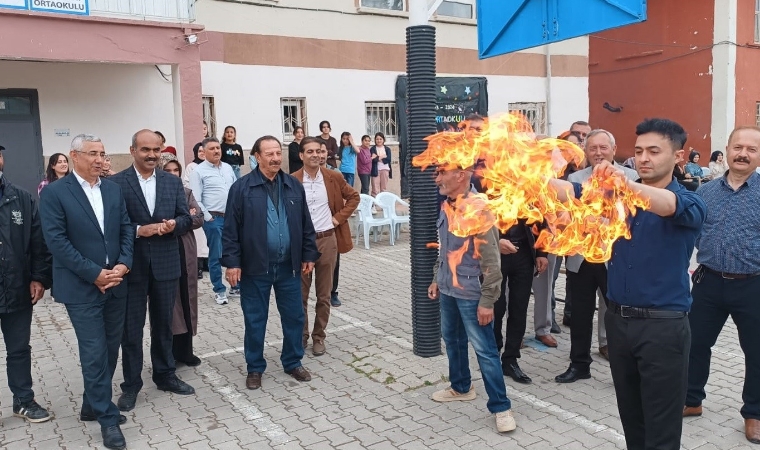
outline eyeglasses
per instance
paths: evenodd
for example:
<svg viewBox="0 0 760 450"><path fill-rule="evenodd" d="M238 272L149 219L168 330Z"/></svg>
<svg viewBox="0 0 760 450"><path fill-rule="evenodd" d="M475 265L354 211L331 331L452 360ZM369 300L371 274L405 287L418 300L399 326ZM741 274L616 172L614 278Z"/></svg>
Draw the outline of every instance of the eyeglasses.
<svg viewBox="0 0 760 450"><path fill-rule="evenodd" d="M101 159L105 159L109 156L104 152L100 152L90 151L91 152L75 151L78 153L83 154L92 159L101 158Z"/></svg>

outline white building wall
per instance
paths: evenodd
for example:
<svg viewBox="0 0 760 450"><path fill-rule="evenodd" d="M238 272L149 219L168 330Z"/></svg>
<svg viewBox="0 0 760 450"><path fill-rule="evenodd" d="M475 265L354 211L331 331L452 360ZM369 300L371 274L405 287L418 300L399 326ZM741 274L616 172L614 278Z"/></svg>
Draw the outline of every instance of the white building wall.
<svg viewBox="0 0 760 450"><path fill-rule="evenodd" d="M144 128L159 130L166 136L168 146L175 142L175 127L172 83L164 80L154 66L123 65L107 64L27 62L17 61L0 61L0 88L36 89L38 93L43 151L44 156L59 152L68 153L72 138L79 133L95 134L103 140L106 150L110 154L128 154L132 133ZM70 136L56 136L56 130L70 130ZM163 72L168 74L169 68L164 66Z"/></svg>

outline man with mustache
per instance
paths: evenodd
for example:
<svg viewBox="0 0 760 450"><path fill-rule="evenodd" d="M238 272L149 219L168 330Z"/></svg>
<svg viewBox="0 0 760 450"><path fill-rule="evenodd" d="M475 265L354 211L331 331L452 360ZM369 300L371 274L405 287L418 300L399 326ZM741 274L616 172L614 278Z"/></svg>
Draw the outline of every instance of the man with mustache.
<svg viewBox="0 0 760 450"><path fill-rule="evenodd" d="M760 127L746 126L733 130L729 137L726 153L729 169L725 176L703 185L696 192L707 204L707 218L702 232L697 241L697 260L700 265L693 274L692 305L689 321L691 328L699 331L693 335L689 357L688 387L683 416L701 416L702 402L706 397L705 388L709 375L711 351L729 315L732 317L738 331L738 339L745 356L746 373L742 398L744 403L740 411L745 421L745 436L751 443L760 444L760 335L760 304L757 297L760 290L760 253L757 248L760 237L760 209L756 206L760 195L760 175L756 171L760 163Z"/></svg>
<svg viewBox="0 0 760 450"><path fill-rule="evenodd" d="M246 387L253 390L261 388L263 374L267 365L263 355L271 289L275 290L275 300L281 319L283 338L281 361L284 371L300 382L311 381L311 376L301 363L304 353L302 334L304 326L304 312L301 289L301 276L310 274L321 253L317 250L316 236L303 187L296 178L282 171L282 144L274 136L263 136L255 142L252 150L258 163L257 168L237 181L230 190L226 207L226 220L224 225L222 263L226 268L225 278L233 286L240 284L241 304L245 323L244 351L247 367Z"/></svg>
<svg viewBox="0 0 760 450"><path fill-rule="evenodd" d="M194 388L177 377L172 348L173 339L172 320L176 291L181 273L181 265L177 237L192 229L192 221L180 178L156 169L161 151L161 138L151 130L143 129L133 135L130 150L134 160L133 165L110 178L121 187L129 217L135 229L135 238L132 270L127 278L128 293L122 345L122 364L124 380L121 385L122 393L116 405L122 412L134 409L138 392L143 388L142 376L143 362L143 330L145 326L146 310L150 318L152 377L158 389L182 395L194 394Z"/></svg>

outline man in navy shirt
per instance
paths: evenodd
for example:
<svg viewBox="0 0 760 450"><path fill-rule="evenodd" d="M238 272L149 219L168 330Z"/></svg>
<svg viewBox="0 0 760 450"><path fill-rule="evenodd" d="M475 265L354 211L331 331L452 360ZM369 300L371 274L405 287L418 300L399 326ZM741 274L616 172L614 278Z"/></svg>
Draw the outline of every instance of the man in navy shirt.
<svg viewBox="0 0 760 450"><path fill-rule="evenodd" d="M636 182L627 179L623 171L605 160L594 168L593 174L603 178L616 177L650 201L649 210L640 210L629 219L631 240L620 239L614 243L612 257L608 264L608 309L605 317L608 339L610 365L628 450L680 449L683 401L685 400L691 333L687 316L692 300L689 290L688 269L696 240L706 216L706 203L695 193L688 191L673 179L672 168L682 154L687 135L681 126L667 119L648 119L638 125L636 131L635 161L640 180ZM581 185L552 179L562 201L573 188L576 198L581 197Z"/></svg>
<svg viewBox="0 0 760 450"><path fill-rule="evenodd" d="M701 187L697 192L708 206L707 219L697 243L697 260L700 264L693 277L694 285L692 291L694 301L689 320L691 327L699 331L693 338L689 360L688 389L683 416L698 416L702 414L702 402L706 396L704 388L709 376L711 349L730 314L736 326L741 347L745 354L746 372L741 413L745 420L745 436L751 443L760 444L760 334L760 303L757 298L760 288L760 252L757 247L760 236L760 209L756 206L760 193L760 174L755 172L760 163L760 128L752 126L736 128L729 137L726 153L729 169L725 175Z"/></svg>

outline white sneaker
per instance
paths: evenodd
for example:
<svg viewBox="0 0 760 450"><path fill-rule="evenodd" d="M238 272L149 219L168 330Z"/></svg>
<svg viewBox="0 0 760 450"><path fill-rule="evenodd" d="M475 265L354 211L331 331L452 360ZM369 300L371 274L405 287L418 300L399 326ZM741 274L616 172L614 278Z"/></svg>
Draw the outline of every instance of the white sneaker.
<svg viewBox="0 0 760 450"><path fill-rule="evenodd" d="M466 393L460 393L454 390L450 387L433 393L431 397L434 401L440 402L463 401L468 401L472 400L476 398L476 393L472 385L470 391Z"/></svg>
<svg viewBox="0 0 760 450"><path fill-rule="evenodd" d="M506 411L500 412L495 414L496 424L497 431L501 433L512 431L516 429L516 423L511 411L510 409Z"/></svg>
<svg viewBox="0 0 760 450"><path fill-rule="evenodd" d="M216 303L219 305L223 305L228 304L228 298L227 298L225 293L216 293L215 296Z"/></svg>

